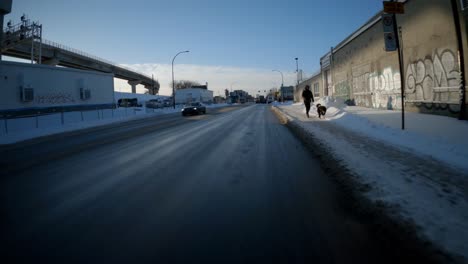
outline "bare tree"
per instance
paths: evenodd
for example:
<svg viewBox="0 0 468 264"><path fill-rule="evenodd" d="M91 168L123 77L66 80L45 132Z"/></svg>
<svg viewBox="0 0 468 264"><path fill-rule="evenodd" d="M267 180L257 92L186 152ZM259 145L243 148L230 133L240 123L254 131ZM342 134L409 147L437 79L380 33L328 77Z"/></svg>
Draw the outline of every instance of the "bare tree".
<svg viewBox="0 0 468 264"><path fill-rule="evenodd" d="M227 99L229 96L229 90L227 89L225 89L225 95Z"/></svg>
<svg viewBox="0 0 468 264"><path fill-rule="evenodd" d="M152 95L157 95L159 91L159 87L154 87L156 88L149 87L151 88L146 88L149 90L146 92L145 93Z"/></svg>
<svg viewBox="0 0 468 264"><path fill-rule="evenodd" d="M160 86L159 81L153 81L153 85L149 87L144 87L149 90L147 92L147 93L153 95L157 95L159 91Z"/></svg>
<svg viewBox="0 0 468 264"><path fill-rule="evenodd" d="M181 80L177 81L178 80L174 81L175 85L175 89L184 89L191 88L193 86L197 86L201 85L201 84L195 81L185 80ZM170 84L170 87L172 87L172 81Z"/></svg>

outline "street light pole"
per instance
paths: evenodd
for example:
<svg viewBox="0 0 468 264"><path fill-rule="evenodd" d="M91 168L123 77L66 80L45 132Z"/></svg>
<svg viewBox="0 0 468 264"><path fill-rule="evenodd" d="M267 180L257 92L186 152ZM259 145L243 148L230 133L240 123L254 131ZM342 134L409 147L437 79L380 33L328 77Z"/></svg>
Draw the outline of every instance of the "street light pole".
<svg viewBox="0 0 468 264"><path fill-rule="evenodd" d="M236 84L238 82L232 82L230 86L230 94L231 92L232 94L232 88L233 84ZM230 95L231 99L232 100L231 93ZM230 102L232 103L232 101Z"/></svg>
<svg viewBox="0 0 468 264"><path fill-rule="evenodd" d="M271 70L274 71L279 72L281 74L282 80L280 91L281 91L281 101L284 102L283 90L283 86L284 82L283 73L281 71L277 70Z"/></svg>
<svg viewBox="0 0 468 264"><path fill-rule="evenodd" d="M188 51L182 51L176 54L173 59L172 62L172 87L173 85L172 89L173 93L172 92L173 102L173 109L175 109L175 90L174 73L174 61L177 56L182 53L187 53L190 51L186 50Z"/></svg>
<svg viewBox="0 0 468 264"><path fill-rule="evenodd" d="M299 81L298 70L298 58L297 57L295 58L296 62L296 73L297 81L297 85L299 85Z"/></svg>

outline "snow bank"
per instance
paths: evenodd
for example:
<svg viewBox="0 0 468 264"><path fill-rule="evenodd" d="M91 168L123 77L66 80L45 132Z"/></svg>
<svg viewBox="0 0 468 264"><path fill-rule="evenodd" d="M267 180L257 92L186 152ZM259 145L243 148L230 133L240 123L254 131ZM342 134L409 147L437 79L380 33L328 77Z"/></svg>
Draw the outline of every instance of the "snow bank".
<svg viewBox="0 0 468 264"><path fill-rule="evenodd" d="M289 101L281 102L275 101L271 104L275 106L288 105L293 105L294 103L293 101Z"/></svg>
<svg viewBox="0 0 468 264"><path fill-rule="evenodd" d="M322 121L334 123L344 128L349 129L375 139L383 141L394 146L398 146L403 150L413 152L431 157L441 161L463 169L468 169L468 122L449 117L416 113L405 113L405 130L401 130L401 111L382 110L355 106L347 106L343 101L334 99L329 97L324 97L314 103L319 103L327 107L326 117ZM301 111L305 116L305 109L302 105L294 104L295 112ZM315 105L311 108L311 116L317 117Z"/></svg>
<svg viewBox="0 0 468 264"><path fill-rule="evenodd" d="M333 156L353 172L360 183L372 187L365 195L374 202L383 202L395 209L395 215L403 219L411 219L420 229L421 234L443 249L451 253L468 259L468 202L466 198L468 159L468 122L446 117L415 113L406 113L407 129L403 131L400 129L402 112L372 109L346 105L331 98L324 98L315 102L327 106L328 110L325 119L318 119L315 108L311 108L311 118L306 118L304 105L300 104L278 107L291 120L296 120L297 124L325 145Z"/></svg>
<svg viewBox="0 0 468 264"><path fill-rule="evenodd" d="M164 114L179 113L182 106L178 105L175 109L173 107L169 107L154 109L145 107L143 102L147 100L158 98L165 98L167 97L142 94L122 93L116 92L115 98L138 98L138 101L143 104L143 107L124 108L82 111L58 113L54 114L20 118L4 120L0 120L0 144L9 144L38 137L55 134L113 123L145 118ZM209 109L228 106L226 104L213 104L205 106Z"/></svg>

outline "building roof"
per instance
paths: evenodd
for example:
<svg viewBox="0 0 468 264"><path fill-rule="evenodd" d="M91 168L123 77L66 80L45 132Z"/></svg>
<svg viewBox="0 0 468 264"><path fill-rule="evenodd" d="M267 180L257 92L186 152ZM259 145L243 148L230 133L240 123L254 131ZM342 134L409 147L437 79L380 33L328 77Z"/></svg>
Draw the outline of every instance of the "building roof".
<svg viewBox="0 0 468 264"><path fill-rule="evenodd" d="M380 10L378 13L371 18L358 29L351 34L337 45L336 46L333 50L334 53L343 47L363 33L374 25L381 20L381 15L382 17L383 10ZM397 0L397 2L407 3L410 0ZM327 52L322 58L323 58L329 54L331 52Z"/></svg>
<svg viewBox="0 0 468 264"><path fill-rule="evenodd" d="M193 86L189 88L198 89L206 89L207 91L208 87L207 85L195 85L197 86Z"/></svg>

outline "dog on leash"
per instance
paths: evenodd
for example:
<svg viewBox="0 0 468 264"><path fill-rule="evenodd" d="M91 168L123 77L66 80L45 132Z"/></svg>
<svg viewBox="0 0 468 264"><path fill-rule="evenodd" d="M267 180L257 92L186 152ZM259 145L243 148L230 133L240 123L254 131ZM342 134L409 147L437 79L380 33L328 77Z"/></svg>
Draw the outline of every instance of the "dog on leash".
<svg viewBox="0 0 468 264"><path fill-rule="evenodd" d="M320 116L325 116L327 109L326 107L321 105L322 104L317 104L316 106L317 108L317 112L320 119L322 117Z"/></svg>

